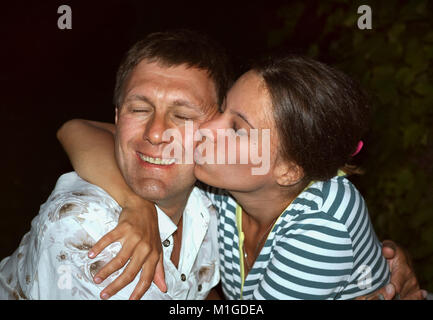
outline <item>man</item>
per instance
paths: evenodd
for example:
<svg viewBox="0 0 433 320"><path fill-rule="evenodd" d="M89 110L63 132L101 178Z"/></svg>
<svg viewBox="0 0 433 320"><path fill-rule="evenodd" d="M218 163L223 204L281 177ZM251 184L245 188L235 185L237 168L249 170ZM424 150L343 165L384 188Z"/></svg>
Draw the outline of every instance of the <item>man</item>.
<svg viewBox="0 0 433 320"><path fill-rule="evenodd" d="M186 118L193 121L194 129L216 113L228 88L230 79L224 52L207 38L193 32L182 30L152 34L136 44L127 54L118 71L115 90L116 118L115 142L117 163L129 189L144 199L153 201L157 206L160 237L163 247L165 278L167 292L160 291L153 282L144 299L203 299L219 281L219 272L216 216L209 202L194 185L193 163L187 164L173 163L173 159L162 159L163 148L170 142L162 140L163 132L168 129L176 129L182 133ZM102 289L116 278L118 272L99 283L94 283L94 277L103 266L121 251L121 244L114 243L93 260L88 257L88 250L104 235L117 225L122 208L109 194L100 188L82 179L73 172L61 176L47 202L42 205L39 214L32 222L32 229L24 237L18 249L0 263L0 299L98 299ZM114 295L112 299L129 299L139 280L137 276L132 283ZM182 136L180 141L174 141L186 150L188 141Z"/></svg>

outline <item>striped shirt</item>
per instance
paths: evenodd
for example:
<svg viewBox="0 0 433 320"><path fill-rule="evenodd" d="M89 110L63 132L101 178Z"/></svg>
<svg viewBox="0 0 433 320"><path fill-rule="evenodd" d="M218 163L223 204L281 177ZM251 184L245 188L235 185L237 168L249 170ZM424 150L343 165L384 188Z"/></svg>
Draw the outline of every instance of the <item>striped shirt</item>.
<svg viewBox="0 0 433 320"><path fill-rule="evenodd" d="M374 291L389 282L390 275L388 266L381 252L381 245L373 229L364 200L359 192L349 180L342 176L337 176L327 181L314 182L297 197L276 220L260 253L245 279L242 255L243 239L244 235L241 229L241 211L237 203L227 192L209 188L207 194L219 212L218 233L222 288L227 299L351 299Z"/></svg>

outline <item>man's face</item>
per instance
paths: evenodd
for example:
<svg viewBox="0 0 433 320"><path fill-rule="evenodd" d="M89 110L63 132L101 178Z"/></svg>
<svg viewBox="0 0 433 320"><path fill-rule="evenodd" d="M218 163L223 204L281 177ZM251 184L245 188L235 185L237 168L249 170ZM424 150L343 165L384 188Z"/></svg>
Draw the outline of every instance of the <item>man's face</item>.
<svg viewBox="0 0 433 320"><path fill-rule="evenodd" d="M193 163L186 164L172 163L174 159L163 156L164 150L171 142L184 150L188 148L195 148L194 142L185 138L185 128L186 120L193 123L194 132L201 123L213 116L217 111L217 98L214 83L209 77L206 71L195 68L188 68L184 65L170 67L166 67L154 62L143 60L133 70L125 87L123 104L116 112L116 123L115 152L119 167L127 183L137 194L146 199L154 201L158 204L168 206L172 203L186 200L195 182ZM167 141L163 137L164 132L169 129L179 130L180 135ZM181 162L182 159L175 159Z"/></svg>

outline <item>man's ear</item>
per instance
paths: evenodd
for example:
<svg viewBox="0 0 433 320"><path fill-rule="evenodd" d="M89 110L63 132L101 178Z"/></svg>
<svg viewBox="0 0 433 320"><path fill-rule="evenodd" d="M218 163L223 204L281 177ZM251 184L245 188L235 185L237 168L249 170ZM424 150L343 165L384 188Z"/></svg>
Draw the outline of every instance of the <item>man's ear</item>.
<svg viewBox="0 0 433 320"><path fill-rule="evenodd" d="M274 175L276 178L276 182L281 186L291 186L296 184L301 181L304 177L304 172L302 167L292 161L288 161L280 160L276 166L274 170Z"/></svg>
<svg viewBox="0 0 433 320"><path fill-rule="evenodd" d="M118 108L117 106L115 109L115 125L117 125L118 117L118 111L119 113Z"/></svg>

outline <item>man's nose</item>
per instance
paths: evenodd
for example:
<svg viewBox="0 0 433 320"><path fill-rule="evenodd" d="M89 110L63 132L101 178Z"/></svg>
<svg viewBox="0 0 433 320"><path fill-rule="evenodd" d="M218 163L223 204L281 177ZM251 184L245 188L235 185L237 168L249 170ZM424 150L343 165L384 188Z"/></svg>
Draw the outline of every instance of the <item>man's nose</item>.
<svg viewBox="0 0 433 320"><path fill-rule="evenodd" d="M154 115L150 121L146 124L146 130L145 128L143 139L148 140L151 144L155 145L159 144L163 142L163 134L166 129L166 125L165 122L164 117L163 117L159 115Z"/></svg>

